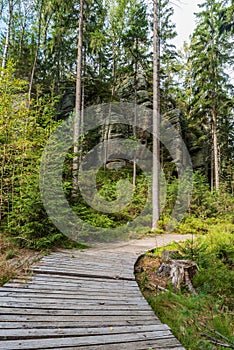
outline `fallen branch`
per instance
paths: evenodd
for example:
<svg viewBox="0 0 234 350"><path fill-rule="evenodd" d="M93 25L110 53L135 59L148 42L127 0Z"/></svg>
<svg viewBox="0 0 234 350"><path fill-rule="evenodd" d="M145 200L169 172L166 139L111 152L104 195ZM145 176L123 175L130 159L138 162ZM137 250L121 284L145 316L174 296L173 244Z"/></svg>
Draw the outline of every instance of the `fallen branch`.
<svg viewBox="0 0 234 350"><path fill-rule="evenodd" d="M200 325L202 326L211 332L219 336L223 339L227 341L228 342L230 342L230 340L222 334L214 329L211 328L205 324L201 322ZM234 346L233 342L231 342L233 346Z"/></svg>
<svg viewBox="0 0 234 350"><path fill-rule="evenodd" d="M228 343L225 343L220 340L205 333L202 333L201 336L207 338L209 342L211 342L213 344L222 346L222 347L234 349L234 346Z"/></svg>
<svg viewBox="0 0 234 350"><path fill-rule="evenodd" d="M149 287L154 287L151 289L156 290L157 290L157 289L164 292L170 293L176 296L176 294L163 287L159 286L161 285L156 285L152 283L149 283Z"/></svg>

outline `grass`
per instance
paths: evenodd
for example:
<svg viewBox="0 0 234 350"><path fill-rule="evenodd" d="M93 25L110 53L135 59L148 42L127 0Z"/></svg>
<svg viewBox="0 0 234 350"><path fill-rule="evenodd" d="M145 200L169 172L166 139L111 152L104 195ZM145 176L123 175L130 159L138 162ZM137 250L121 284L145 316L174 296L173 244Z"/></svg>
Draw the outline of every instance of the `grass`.
<svg viewBox="0 0 234 350"><path fill-rule="evenodd" d="M187 350L218 349L223 349L220 346L216 347L207 340L207 336L216 337L216 332L218 332L228 339L229 344L234 344L233 329L233 321L230 310L221 308L217 299L204 295L197 296L180 294L176 295L171 293L159 293L154 295L148 296L148 301L162 322L168 324L175 335Z"/></svg>
<svg viewBox="0 0 234 350"><path fill-rule="evenodd" d="M23 248L19 248L16 243L15 243L8 237L4 235L0 235L0 286L1 286L6 283L11 279L17 276L21 273L22 273L25 267L25 266L18 267L20 266L19 261L25 258L32 256L32 252L27 249Z"/></svg>
<svg viewBox="0 0 234 350"><path fill-rule="evenodd" d="M206 229L207 233L200 234L197 239L187 241L183 244L174 243L167 247L156 249L153 253L149 253L142 258L136 267L136 271L141 271L135 275L143 293L155 312L162 322L168 324L174 334L187 350L195 350L234 349L234 289L234 225L229 221L218 223L218 220L209 220L201 223L202 227ZM179 251L178 258L195 260L200 270L193 280L193 284L197 291L198 295L192 295L185 289L175 293L168 281L164 281L166 286L162 284L156 273L159 257L164 249L175 250ZM160 292L157 288L151 287L158 283L169 291ZM183 223L183 231L186 230L186 223ZM198 219L195 224L199 226ZM226 344L226 347L219 345ZM189 224L191 224L191 217Z"/></svg>

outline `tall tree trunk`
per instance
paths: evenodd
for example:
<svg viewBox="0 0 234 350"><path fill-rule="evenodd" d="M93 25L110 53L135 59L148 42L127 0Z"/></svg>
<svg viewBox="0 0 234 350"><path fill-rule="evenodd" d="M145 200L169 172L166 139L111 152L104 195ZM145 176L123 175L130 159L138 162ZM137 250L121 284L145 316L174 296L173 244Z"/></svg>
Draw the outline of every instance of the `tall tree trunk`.
<svg viewBox="0 0 234 350"><path fill-rule="evenodd" d="M0 221L2 220L4 213L4 204L5 200L4 187L4 178L5 172L6 156L6 145L3 145L3 153L0 159L1 159L1 166L0 183Z"/></svg>
<svg viewBox="0 0 234 350"><path fill-rule="evenodd" d="M211 150L211 154L210 167L211 171L210 169L211 174L210 179L211 191L213 194L214 190L214 152L212 148ZM212 138L213 136L213 127L212 129Z"/></svg>
<svg viewBox="0 0 234 350"><path fill-rule="evenodd" d="M3 56L2 63L2 68L5 69L6 67L7 60L9 48L10 42L11 26L13 14L13 6L14 8L13 1L11 0L9 0L9 13L8 17L7 30L5 43Z"/></svg>
<svg viewBox="0 0 234 350"><path fill-rule="evenodd" d="M108 159L108 142L111 136L111 129L110 122L112 110L112 103L114 99L115 92L116 74L116 63L117 65L116 58L116 51L115 42L116 41L112 40L112 59L113 63L112 70L112 80L113 78L111 93L111 97L110 101L109 108L108 118L105 119L105 123L103 126L103 130L104 150L104 160L103 164L104 168L104 172L106 170L106 166Z"/></svg>
<svg viewBox="0 0 234 350"><path fill-rule="evenodd" d="M218 152L218 148L217 129L217 120L216 111L214 110L212 111L213 127L213 146L214 164L214 174L215 188L218 193L219 191L219 187L220 183L219 178L219 169Z"/></svg>
<svg viewBox="0 0 234 350"><path fill-rule="evenodd" d="M212 123L213 148L214 166L214 181L215 189L218 193L219 191L219 170L218 149L217 126L217 117L218 105L217 98L218 94L217 71L217 67L215 63L217 59L217 42L215 39L216 25L215 25L214 2L212 3L211 1L211 7L210 9L211 13L210 18L211 16L211 24L213 33L214 33L211 44L212 44L212 77L214 84L212 93L213 101L211 109Z"/></svg>
<svg viewBox="0 0 234 350"><path fill-rule="evenodd" d="M38 32L38 37L37 42L35 55L32 69L31 74L29 88L28 95L29 105L31 101L32 90L35 73L39 54L40 46L41 42L41 38L42 14L44 1L42 0L41 1L41 5L39 11L39 15Z"/></svg>
<svg viewBox="0 0 234 350"><path fill-rule="evenodd" d="M22 55L23 50L23 46L25 35L26 26L27 18L28 12L27 14L27 9L24 7L24 13L21 14L21 19L22 27L20 36L19 51L19 57L23 56ZM24 5L24 4L22 5L23 7Z"/></svg>
<svg viewBox="0 0 234 350"><path fill-rule="evenodd" d="M80 128L81 108L81 104L82 82L81 83L82 76L82 52L83 30L83 0L80 0L80 4L79 25L78 43L77 62L77 67L76 90L75 113L74 119L73 136L74 147L73 150L74 151L73 164L73 196L77 196L78 188L78 174L79 160L78 153L79 149L78 144L80 133Z"/></svg>
<svg viewBox="0 0 234 350"><path fill-rule="evenodd" d="M136 137L136 131L137 113L137 84L138 66L138 40L136 40L136 47L137 57L135 58L134 77L134 118L133 135L135 139ZM134 153L133 168L133 186L135 189L136 185L136 175L137 165L136 160L136 156Z"/></svg>
<svg viewBox="0 0 234 350"><path fill-rule="evenodd" d="M137 169L137 165L136 156L134 153L133 166L133 188L137 187L136 186L136 181ZM137 113L137 104L136 95L135 97L134 114L134 120L133 133L135 139L136 137L136 129Z"/></svg>
<svg viewBox="0 0 234 350"><path fill-rule="evenodd" d="M83 60L83 76L81 98L81 109L80 128L80 135L83 135L84 131L84 120L85 102L85 86L86 68L86 45L84 45ZM82 167L83 151L83 143L81 143L80 148L79 162L79 166L80 168Z"/></svg>
<svg viewBox="0 0 234 350"><path fill-rule="evenodd" d="M154 0L154 20L153 29L154 33L153 38L154 49L153 56L153 164L152 195L152 232L156 229L160 213L159 196L159 172L160 150L160 144L159 140L160 130L160 112L159 77L159 33L158 29L159 25L158 12L158 0Z"/></svg>

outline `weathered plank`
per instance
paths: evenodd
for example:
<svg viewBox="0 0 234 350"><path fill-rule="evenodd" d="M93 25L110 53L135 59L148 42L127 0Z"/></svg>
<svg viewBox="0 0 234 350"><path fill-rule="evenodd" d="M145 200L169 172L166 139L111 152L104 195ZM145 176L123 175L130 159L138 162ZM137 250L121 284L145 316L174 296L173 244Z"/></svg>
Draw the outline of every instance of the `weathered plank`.
<svg viewBox="0 0 234 350"><path fill-rule="evenodd" d="M1 306L7 307L11 307L13 303L13 305L20 304L20 308L24 304L32 306L33 304L35 307L39 304L50 305L56 304L63 305L73 305L71 306L81 305L81 304L86 306L91 305L94 307L97 305L123 305L126 307L129 305L146 306L148 309L148 305L146 301L140 298L135 298L131 300L126 298L116 299L111 299L111 295L107 298L103 299L95 298L97 299L83 298L85 297L79 298L70 298L65 300L62 296L56 299L51 297L43 298L40 296L36 295L33 297L27 297L18 295L16 301L16 297L7 297L1 296Z"/></svg>
<svg viewBox="0 0 234 350"><path fill-rule="evenodd" d="M83 290L84 292L87 291L93 291L93 290L89 288L89 284L85 285L82 285L78 283L76 284L59 282L55 282L51 281L52 282L40 281L38 280L34 282L33 281L29 281L26 285L19 283L14 283L5 285L8 287L13 287L30 288L32 285L33 289L55 290L53 289L55 289L59 291L65 290L74 291ZM97 285L95 289L98 294L99 289L101 291L105 290L106 291L115 291L116 293L120 293L123 291L124 293L128 292L128 294L134 293L135 291L135 294L139 294L139 291L137 287L130 288L126 286L122 287L114 286L115 287L109 286L110 287L105 289L104 286Z"/></svg>
<svg viewBox="0 0 234 350"><path fill-rule="evenodd" d="M136 320L142 321L143 320L150 321L154 324L160 324L159 320L153 315L145 315L143 319L141 315L122 315L120 318L119 315L61 315L23 315L9 314L5 314L0 316L0 321L11 322L46 322L49 326L49 323L59 322L64 324L68 322L80 322L82 326L84 322L100 322L100 324L104 322L111 324L115 321L117 322L128 321L130 322Z"/></svg>
<svg viewBox="0 0 234 350"><path fill-rule="evenodd" d="M126 310L135 312L136 311L148 311L148 306L145 302L144 304L138 303L124 303L120 301L113 303L109 302L97 302L91 303L80 301L75 303L63 302L47 302L49 303L44 302L40 302L36 303L31 301L27 302L16 300L18 301L1 302L0 310L4 308L6 313L7 313L10 308L13 312L17 309L28 309L33 310L32 312L40 307L40 310L69 310L78 311L88 310L86 311L94 310L96 311L105 309L105 311L122 310L126 311Z"/></svg>
<svg viewBox="0 0 234 350"><path fill-rule="evenodd" d="M7 350L9 349L14 350L20 350L25 349L29 350L33 349L37 349L37 350L46 348L54 349L52 348L58 349L62 347L69 346L77 347L82 346L97 345L119 343L146 340L166 339L170 338L174 339L169 330L164 331L150 332L144 332L124 334L118 335L120 334L96 335L93 336L67 337L40 339L38 343L38 339L22 340L13 340L0 342L0 350Z"/></svg>
<svg viewBox="0 0 234 350"><path fill-rule="evenodd" d="M84 346L78 347L74 347L58 348L61 350L73 350L77 349L82 350L144 350L148 349L157 350L186 350L180 345L176 346L175 344L171 344L170 339L166 339L168 340L165 340L165 346L167 347L162 347L160 343L160 340L148 341L141 341L128 343L101 345L90 346L82 347ZM47 350L49 349L44 349Z"/></svg>
<svg viewBox="0 0 234 350"><path fill-rule="evenodd" d="M66 270L58 267L59 268L43 268L39 267L37 268L33 268L33 270L31 271L38 273L59 274L62 276L76 276L91 277L96 278L115 279L130 280L134 281L134 277L132 277L132 274L127 274L120 272L115 271L112 273L108 271L100 271L83 268L79 268L79 270L78 271L70 269Z"/></svg>
<svg viewBox="0 0 234 350"><path fill-rule="evenodd" d="M39 321L35 321L35 317L32 321L23 321L14 316L6 321L0 321L0 330L7 329L11 330L14 329L43 329L68 328L78 328L101 327L130 326L153 325L162 324L157 319L153 318L144 317L143 319L137 316L133 316L120 319L118 316L109 317L105 317L105 319L98 317L85 318L80 317L78 322L77 319L68 321L64 320L58 321L58 317L50 320L49 322L47 317L43 320Z"/></svg>
<svg viewBox="0 0 234 350"><path fill-rule="evenodd" d="M66 283L75 284L79 286L87 286L87 285L96 287L100 287L102 288L108 286L112 288L118 288L118 287L122 288L137 289L138 291L138 286L135 281L126 281L115 279L117 280L101 280L93 278L82 279L80 278L67 278L66 276L48 275L48 277L44 275L37 275L28 280L28 284L31 282L38 282L38 283L42 282L48 283L48 281L51 282L60 284L62 283Z"/></svg>
<svg viewBox="0 0 234 350"><path fill-rule="evenodd" d="M84 308L79 310L69 309L54 309L51 307L47 309L39 308L19 308L21 307L12 308L0 307L0 315L9 315L11 314L18 315L61 315L74 316L72 315L99 316L97 315L104 316L113 315L117 316L140 315L143 317L153 312L147 309L139 310L137 308L131 309L125 309L117 308L113 309L105 307L101 307L96 309L90 308L86 308L84 305ZM0 321L2 317L0 316Z"/></svg>
<svg viewBox="0 0 234 350"><path fill-rule="evenodd" d="M53 337L57 338L70 336L81 336L100 335L127 334L131 333L150 332L164 332L166 329L165 325L153 325L129 326L124 326L97 327L93 328L89 327L84 328L64 328L60 327L53 329L54 328L40 329L9 329L11 330L3 329L5 330L0 329L0 340L3 339L7 340L10 339L29 339L38 338L40 339Z"/></svg>
<svg viewBox="0 0 234 350"><path fill-rule="evenodd" d="M67 275L63 276L55 274L51 274L47 273L47 274L40 273L32 276L27 280L42 279L47 279L45 280L51 279L55 279L60 281L64 280L72 282L81 281L79 282L84 282L87 284L88 282L92 282L96 284L100 284L103 283L113 285L113 284L122 285L136 285L136 281L135 280L129 281L127 281L119 279L113 279L115 278L109 279L98 277L100 278L96 279L93 277L73 276L69 276Z"/></svg>
<svg viewBox="0 0 234 350"><path fill-rule="evenodd" d="M27 282L27 286L31 287L32 285L35 290L36 286L44 288L44 287L48 289L50 287L56 288L57 287L61 289L62 288L66 288L70 290L82 290L80 289L93 291L104 290L108 291L109 290L113 291L114 290L117 292L125 291L130 292L128 293L134 292L139 294L139 290L137 285L133 286L124 285L120 285L98 284L98 282L95 288L95 283L86 283L88 284L76 282L78 283L73 283L64 281L60 281L62 282L52 280L50 281L46 280L42 280L36 279L36 280Z"/></svg>
<svg viewBox="0 0 234 350"><path fill-rule="evenodd" d="M120 293L113 294L113 290L102 290L98 291L92 291L88 290L84 293L83 291L75 290L77 291L64 290L44 289L40 288L40 297L43 298L51 297L61 299L59 298L66 299L74 298L77 299L87 299L91 300L94 298L95 300L100 299L106 299L111 298L111 300L120 299ZM5 292L0 292L0 296L7 296L20 297L21 295L26 296L38 296L38 289L30 288L23 288L17 287L19 288L4 288L4 291ZM121 300L129 300L129 296L133 298L131 299L138 300L138 299L142 300L142 296L137 292L125 292L124 289L121 293ZM0 290L3 290L2 287Z"/></svg>

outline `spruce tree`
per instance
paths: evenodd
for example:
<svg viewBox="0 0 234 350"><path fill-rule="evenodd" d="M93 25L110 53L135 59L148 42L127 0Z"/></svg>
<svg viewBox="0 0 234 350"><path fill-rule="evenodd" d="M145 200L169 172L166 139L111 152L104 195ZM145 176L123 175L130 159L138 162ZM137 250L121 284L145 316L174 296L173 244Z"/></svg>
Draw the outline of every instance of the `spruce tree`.
<svg viewBox="0 0 234 350"><path fill-rule="evenodd" d="M230 60L231 45L229 35L224 31L220 31L223 10L226 8L226 1L217 0L215 1L207 0L201 6L201 12L197 14L197 26L191 40L191 52L193 84L193 95L191 109L192 116L197 122L204 123L209 130L209 134L211 139L211 147L210 151L211 157L209 161L211 165L211 179L214 175L214 185L217 192L220 187L221 165L221 161L220 136L223 129L223 124L230 124L230 111L231 99L229 94L230 88L229 78L225 69Z"/></svg>

